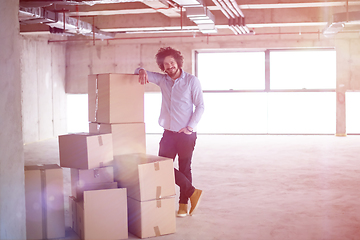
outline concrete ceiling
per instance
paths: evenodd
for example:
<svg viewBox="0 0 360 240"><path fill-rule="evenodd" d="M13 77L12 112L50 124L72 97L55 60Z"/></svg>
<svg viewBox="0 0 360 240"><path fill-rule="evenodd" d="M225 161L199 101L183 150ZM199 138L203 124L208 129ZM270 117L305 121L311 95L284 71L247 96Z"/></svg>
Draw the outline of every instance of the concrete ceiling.
<svg viewBox="0 0 360 240"><path fill-rule="evenodd" d="M183 0L125 0L61 1L21 0L19 15L21 33L37 34L42 33L49 33L50 26L56 29L66 28L64 34L75 35L80 33L81 28L93 30L107 37L120 37L126 34L160 34L164 37L168 34L179 34L193 32L201 34L220 35L237 34L229 25L229 21L224 12L216 2L218 0L203 0L202 5L207 7L214 17L216 32L212 33L201 33L200 26L188 18L186 11L188 4ZM310 32L316 32L323 33L325 29L330 29L330 33L360 31L360 1L302 0L234 0L244 17L243 25L249 29L251 34L267 34L293 32L303 33ZM58 18L53 22L60 21L52 24L38 16L34 19L34 14L30 14L35 10L58 14ZM69 18L76 20L72 30L62 20L64 15ZM90 37L95 37L95 33L91 31L86 34ZM187 0L191 2L200 0ZM341 23L335 25L331 23Z"/></svg>

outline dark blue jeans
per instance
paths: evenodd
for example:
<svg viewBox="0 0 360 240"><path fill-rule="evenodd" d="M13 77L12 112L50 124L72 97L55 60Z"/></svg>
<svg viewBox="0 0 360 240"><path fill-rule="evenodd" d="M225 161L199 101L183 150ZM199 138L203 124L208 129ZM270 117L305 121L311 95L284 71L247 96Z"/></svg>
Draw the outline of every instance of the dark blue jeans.
<svg viewBox="0 0 360 240"><path fill-rule="evenodd" d="M197 135L194 131L192 134L179 133L165 130L159 144L159 156L175 159L176 155L178 155L178 159L179 169L174 168L175 174L175 182L180 188L180 192L179 203L187 204L189 198L193 193L195 189L192 183L191 161L194 148L196 143Z"/></svg>

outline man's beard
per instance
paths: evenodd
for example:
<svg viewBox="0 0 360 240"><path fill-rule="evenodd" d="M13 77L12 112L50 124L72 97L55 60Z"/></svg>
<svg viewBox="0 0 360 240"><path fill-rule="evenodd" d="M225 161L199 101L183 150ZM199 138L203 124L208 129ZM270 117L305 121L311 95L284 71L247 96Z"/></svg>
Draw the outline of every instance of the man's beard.
<svg viewBox="0 0 360 240"><path fill-rule="evenodd" d="M164 71L171 77L174 77L177 73L179 69L177 67L174 72L173 70L172 72L172 69L168 69Z"/></svg>

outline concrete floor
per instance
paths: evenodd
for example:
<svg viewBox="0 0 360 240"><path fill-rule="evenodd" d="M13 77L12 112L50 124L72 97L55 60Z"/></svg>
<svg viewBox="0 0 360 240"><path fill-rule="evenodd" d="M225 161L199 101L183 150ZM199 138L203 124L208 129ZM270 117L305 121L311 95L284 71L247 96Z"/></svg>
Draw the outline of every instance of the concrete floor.
<svg viewBox="0 0 360 240"><path fill-rule="evenodd" d="M331 240L360 239L360 136L337 137L328 135L199 135L193 159L193 180L196 187L205 191L202 201L195 215L191 217L177 218L177 233L158 237L156 239L203 239L292 240ZM25 157L26 165L42 163L59 163L57 139L50 139L45 141L25 145ZM156 155L161 135L147 135L147 153ZM68 181L68 169L64 169L65 195L70 193ZM79 239L69 228L66 239ZM69 227L68 210L68 202L65 201L66 223ZM130 234L128 239L138 239Z"/></svg>

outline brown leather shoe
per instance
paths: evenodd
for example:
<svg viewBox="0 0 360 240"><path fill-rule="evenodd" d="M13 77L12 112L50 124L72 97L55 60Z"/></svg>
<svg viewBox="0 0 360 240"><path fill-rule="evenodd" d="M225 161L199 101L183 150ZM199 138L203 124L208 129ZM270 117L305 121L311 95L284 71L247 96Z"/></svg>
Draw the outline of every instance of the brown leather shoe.
<svg viewBox="0 0 360 240"><path fill-rule="evenodd" d="M194 212L198 206L199 205L202 194L202 190L196 189L195 190L191 197L190 198L191 206L190 211L189 213L191 217L194 213Z"/></svg>
<svg viewBox="0 0 360 240"><path fill-rule="evenodd" d="M186 217L188 212L188 206L187 204L179 203L179 209L177 213L177 216L180 217Z"/></svg>

